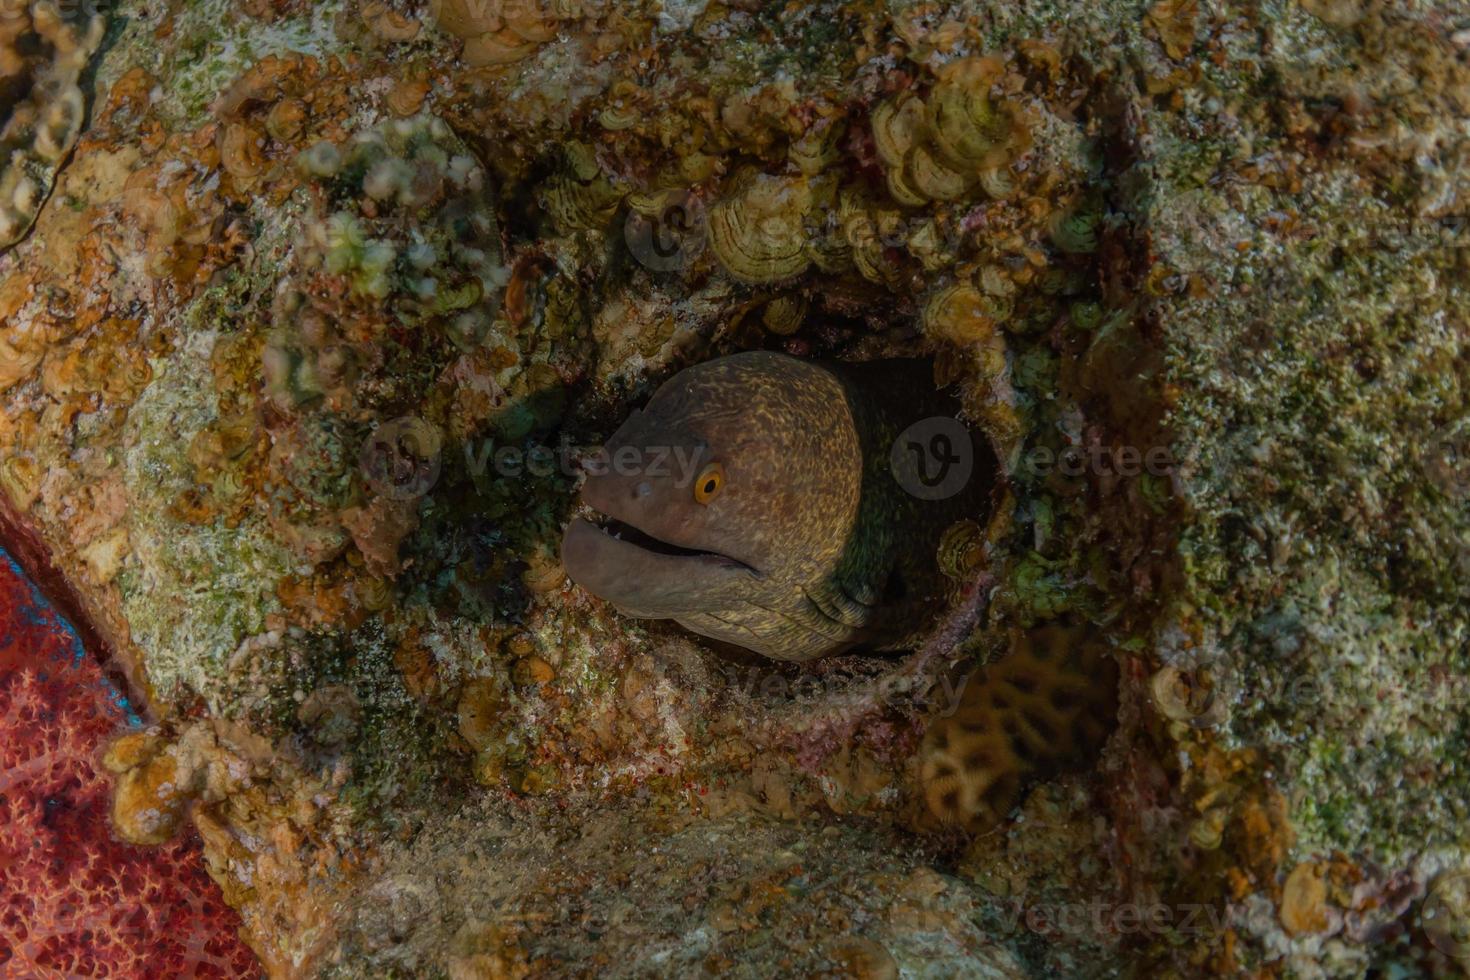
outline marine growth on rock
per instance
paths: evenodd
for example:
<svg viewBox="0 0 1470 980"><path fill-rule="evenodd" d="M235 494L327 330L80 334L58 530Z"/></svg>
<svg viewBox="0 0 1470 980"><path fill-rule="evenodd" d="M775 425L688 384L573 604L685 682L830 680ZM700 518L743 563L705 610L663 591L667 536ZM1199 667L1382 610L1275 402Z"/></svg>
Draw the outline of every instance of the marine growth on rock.
<svg viewBox="0 0 1470 980"><path fill-rule="evenodd" d="M56 173L79 137L88 109L88 96L81 79L102 40L107 18L91 4L48 0L9 0L0 7L0 251L18 241L30 228L51 191Z"/></svg>
<svg viewBox="0 0 1470 980"><path fill-rule="evenodd" d="M160 908L139 910L109 876L119 854L182 855L194 836L240 936L270 976L1451 976L1465 967L1470 509L1466 509L1470 21L1453 5L1084 0L1017 3L397 0L0 1L0 540L69 605L146 724L72 743L61 671L4 642L10 710L0 802L39 849L1 833L1 972L100 974L103 957L163 948L171 970L237 968L233 921L196 889L193 920L222 924L212 945ZM32 903L93 908L88 923L141 915L143 935L99 940L96 965ZM85 894L51 888L62 868Z"/></svg>

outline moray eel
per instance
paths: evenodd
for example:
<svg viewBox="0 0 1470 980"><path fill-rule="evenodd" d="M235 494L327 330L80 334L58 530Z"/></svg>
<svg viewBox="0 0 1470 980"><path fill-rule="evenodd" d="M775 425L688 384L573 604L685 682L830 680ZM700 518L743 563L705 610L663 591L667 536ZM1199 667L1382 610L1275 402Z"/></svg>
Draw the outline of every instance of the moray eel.
<svg viewBox="0 0 1470 980"><path fill-rule="evenodd" d="M694 365L670 379L612 435L583 486L582 501L592 512L569 523L562 545L563 562L573 581L631 617L673 620L695 633L785 661L807 661L857 647L895 648L912 638L945 598L946 584L936 565L936 546L945 528L964 516L983 520L996 472L994 455L955 420L956 404L933 387L931 366L922 360L830 365L757 350ZM937 500L907 491L915 474L938 480L944 461L959 463L967 455L972 464L959 490ZM901 460L911 451L924 473L891 464L896 439ZM920 457L932 447L942 452L932 470ZM900 439L918 421L918 439L905 446Z"/></svg>

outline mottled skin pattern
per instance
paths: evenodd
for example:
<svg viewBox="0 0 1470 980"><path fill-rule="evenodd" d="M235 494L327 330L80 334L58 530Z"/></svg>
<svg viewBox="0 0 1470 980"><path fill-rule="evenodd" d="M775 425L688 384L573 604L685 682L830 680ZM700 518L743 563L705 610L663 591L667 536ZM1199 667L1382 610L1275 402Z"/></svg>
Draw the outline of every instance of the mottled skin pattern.
<svg viewBox="0 0 1470 980"><path fill-rule="evenodd" d="M994 477L993 456L975 439L976 469L963 492L943 501L924 501L905 492L890 472L889 455L895 437L914 421L937 415L954 416L954 406L935 391L926 362L894 361L855 365L820 364L770 352L746 352L697 365L672 378L618 429L605 447L611 464L588 476L582 501L608 519L605 527L578 517L567 527L562 556L573 581L634 617L672 619L694 632L783 660L807 661L858 646L896 646L913 634L944 596L944 584L934 558L943 529L960 517L982 517ZM705 503L695 499L696 478L715 462L723 469L723 488Z"/></svg>

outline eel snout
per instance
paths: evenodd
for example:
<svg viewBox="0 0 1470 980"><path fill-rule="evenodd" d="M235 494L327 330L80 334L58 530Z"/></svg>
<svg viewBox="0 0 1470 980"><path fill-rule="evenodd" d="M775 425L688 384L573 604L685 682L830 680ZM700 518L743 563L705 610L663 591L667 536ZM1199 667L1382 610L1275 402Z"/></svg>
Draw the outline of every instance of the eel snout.
<svg viewBox="0 0 1470 980"><path fill-rule="evenodd" d="M625 520L594 512L589 507L585 516L574 517L564 534L561 557L570 577L589 592L627 610L659 618L707 607L709 600L740 578L759 577L757 570L731 555L668 543Z"/></svg>

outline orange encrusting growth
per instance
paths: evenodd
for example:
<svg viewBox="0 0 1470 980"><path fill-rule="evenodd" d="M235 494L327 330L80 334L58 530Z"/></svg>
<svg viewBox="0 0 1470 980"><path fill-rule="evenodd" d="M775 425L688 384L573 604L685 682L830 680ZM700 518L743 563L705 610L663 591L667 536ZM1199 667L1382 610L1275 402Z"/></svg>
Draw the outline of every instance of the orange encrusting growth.
<svg viewBox="0 0 1470 980"><path fill-rule="evenodd" d="M1083 765L1096 756L1115 721L1117 710L1117 668L1105 646L1083 629L1049 627L1013 635L1008 655L973 672L963 685L955 712L932 723L921 751L921 784L929 813L939 822L977 833L995 825L1007 817L1030 781Z"/></svg>

